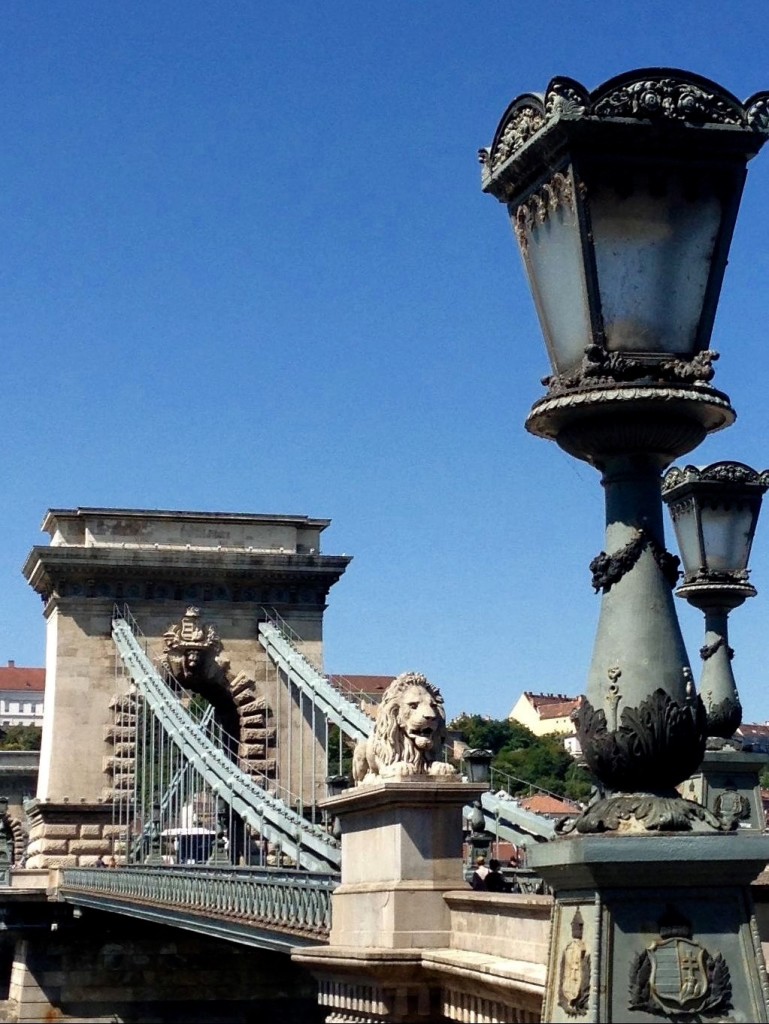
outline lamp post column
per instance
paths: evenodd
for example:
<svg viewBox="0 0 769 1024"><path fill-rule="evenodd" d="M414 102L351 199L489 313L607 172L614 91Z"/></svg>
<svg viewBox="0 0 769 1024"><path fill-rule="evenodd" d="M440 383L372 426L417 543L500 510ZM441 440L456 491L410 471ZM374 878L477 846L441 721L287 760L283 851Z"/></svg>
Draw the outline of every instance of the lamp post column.
<svg viewBox="0 0 769 1024"><path fill-rule="evenodd" d="M555 891L555 902L543 1021L609 1022L719 1019L769 1021L769 990L749 887L769 859L769 836L727 834L737 823L676 792L702 759L708 727L705 708L695 689L672 598L679 568L662 541L661 470L736 418L728 397L711 385L717 353L710 349L711 332L748 163L769 137L769 93L742 102L712 81L672 68L647 68L617 76L591 92L570 78L553 78L544 94L525 93L508 105L490 147L480 152L483 190L506 204L531 288L553 372L526 420L527 429L601 471L606 495L606 548L592 563L594 588L604 593L585 699L574 716L583 753L599 784L596 798L566 835L533 849L530 861Z"/></svg>
<svg viewBox="0 0 769 1024"><path fill-rule="evenodd" d="M586 692L587 702L579 720L580 742L590 768L613 790L669 790L699 764L705 739L698 721L688 659L670 591L677 577L677 559L666 552L663 539L658 460L652 457L614 457L606 461L602 480L606 499L606 549L591 562L594 590L604 593ZM617 758L617 748L611 749L611 765L603 762L610 749L602 742L597 750L595 712L602 712L608 734L615 736L622 726L622 711L663 700L677 705L690 728L686 737L680 729L676 748L635 750L632 757ZM658 690L664 692L664 698L654 697Z"/></svg>

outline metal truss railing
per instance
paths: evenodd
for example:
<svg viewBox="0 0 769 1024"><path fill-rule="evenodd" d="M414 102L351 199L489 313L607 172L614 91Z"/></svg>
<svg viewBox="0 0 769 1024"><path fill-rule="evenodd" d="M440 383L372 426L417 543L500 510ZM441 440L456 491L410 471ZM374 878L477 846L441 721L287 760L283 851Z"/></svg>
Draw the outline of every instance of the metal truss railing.
<svg viewBox="0 0 769 1024"><path fill-rule="evenodd" d="M239 763L236 755L237 743L232 737L222 737L219 743L214 742L187 708L191 695L152 661L146 643L128 610L116 608L112 625L114 642L122 664L162 732L161 741L153 747L152 764L158 778L163 763L171 763L168 747L178 759L191 765L196 777L213 795L217 809L222 805L255 835L275 846L299 867L312 871L338 871L341 857L339 844L326 829L307 820L268 790L268 780L262 786ZM166 786L153 783L154 790L149 799L149 803L158 802ZM143 789L133 797L136 804L148 800ZM148 817L145 809L143 815L142 830ZM169 782L173 774L169 769Z"/></svg>
<svg viewBox="0 0 769 1024"><path fill-rule="evenodd" d="M281 870L231 869L226 871L203 868L132 867L115 869L99 868L68 868L60 869L56 897L78 903L78 895L101 899L114 910L119 910L118 901L125 903L125 911L130 913L130 905L152 906L171 912L230 921L239 925L290 933L292 937L323 942L329 934L331 914L331 895L339 880L338 875L290 872Z"/></svg>

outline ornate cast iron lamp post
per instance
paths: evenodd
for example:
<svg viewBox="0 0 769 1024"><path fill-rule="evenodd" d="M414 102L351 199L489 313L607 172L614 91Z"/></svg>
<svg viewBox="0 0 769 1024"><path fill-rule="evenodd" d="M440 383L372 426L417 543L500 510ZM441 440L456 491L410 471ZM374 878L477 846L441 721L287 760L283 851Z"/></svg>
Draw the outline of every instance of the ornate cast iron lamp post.
<svg viewBox="0 0 769 1024"><path fill-rule="evenodd" d="M748 580L748 561L763 496L769 484L769 472L760 473L739 462L720 462L701 469L691 466L670 468L663 479L662 495L670 510L683 562L684 578L676 593L705 614L705 643L699 651L703 662L699 688L707 716L707 749L699 772L689 779L684 788L684 795L705 805L719 817L736 823L742 828L765 830L765 817L759 775L765 767L765 757L742 748L742 742L734 735L742 721L742 709L732 669L732 653L728 635L729 612L757 593Z"/></svg>
<svg viewBox="0 0 769 1024"><path fill-rule="evenodd" d="M605 788L613 794L654 793L654 802L614 796L593 811L580 827L603 830L631 817L641 827L692 828L697 811L677 805L673 788L698 767L704 750L705 714L695 690L670 591L677 578L677 561L664 550L659 472L676 457L695 448L707 434L731 424L735 418L728 397L712 387L714 353L708 344L749 158L764 144L769 128L766 94L742 104L712 82L676 71L655 69L623 74L591 93L569 78L554 78L543 97L526 94L509 105L489 149L481 151L484 190L506 203L531 286L553 370L546 380L547 394L534 404L525 426L601 470L606 494L606 549L592 563L594 587L604 595L585 701L578 713L577 730L586 761Z"/></svg>
<svg viewBox="0 0 769 1024"><path fill-rule="evenodd" d="M724 973L693 933L701 926L713 937L713 917L706 924L697 900L678 900L682 873L708 887L732 872L735 890L757 874L769 847L733 842L725 824L703 806L680 797L675 788L699 767L708 729L705 707L696 693L673 602L679 562L664 549L660 474L671 462L735 419L729 398L712 386L716 354L710 347L712 327L748 163L769 137L769 93L742 102L708 79L671 69L643 69L616 77L591 92L570 78L553 78L544 95L524 94L509 104L489 148L480 152L484 190L506 204L531 288L552 368L545 395L534 404L525 426L601 471L606 503L606 544L591 565L594 587L603 597L585 698L574 719L584 758L599 781L601 795L578 820L573 834L536 850L536 865L557 892L545 1017L548 1021L653 1019L656 1014L685 1020L726 1011L731 1004ZM741 972L740 1009L767 1021L767 983L734 944L730 947ZM663 984L662 957L679 959L685 948L702 967L692 988ZM751 925L734 907L718 912L744 938ZM613 981L631 963L630 976Z"/></svg>
<svg viewBox="0 0 769 1024"><path fill-rule="evenodd" d="M708 736L729 741L742 722L742 710L731 665L732 653L728 640L728 614L748 598L757 595L749 580L748 561L763 496L769 486L769 472L759 473L740 462L719 462L701 469L690 466L669 468L663 480L662 496L669 508L683 562L684 580L675 593L705 614L705 643L700 652L704 662L699 687L706 711Z"/></svg>

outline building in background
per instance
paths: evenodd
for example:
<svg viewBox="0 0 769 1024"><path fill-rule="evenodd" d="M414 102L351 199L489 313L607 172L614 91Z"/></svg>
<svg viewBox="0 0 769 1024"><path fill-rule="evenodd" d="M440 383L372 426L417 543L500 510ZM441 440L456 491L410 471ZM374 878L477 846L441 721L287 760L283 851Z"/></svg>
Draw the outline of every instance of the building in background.
<svg viewBox="0 0 769 1024"><path fill-rule="evenodd" d="M45 684L45 668L16 667L14 660L9 660L6 666L0 668L0 726L27 725L42 727Z"/></svg>
<svg viewBox="0 0 769 1024"><path fill-rule="evenodd" d="M565 747L571 755L577 758L581 753L576 736L572 714L579 706L581 698L558 694L541 694L525 691L516 703L509 714L508 719L526 727L537 736L555 735L562 738Z"/></svg>
<svg viewBox="0 0 769 1024"><path fill-rule="evenodd" d="M327 677L332 685L346 697L355 703L374 718L376 714L376 709L381 701L384 692L395 677L391 675L362 675L358 674L346 675L332 674Z"/></svg>

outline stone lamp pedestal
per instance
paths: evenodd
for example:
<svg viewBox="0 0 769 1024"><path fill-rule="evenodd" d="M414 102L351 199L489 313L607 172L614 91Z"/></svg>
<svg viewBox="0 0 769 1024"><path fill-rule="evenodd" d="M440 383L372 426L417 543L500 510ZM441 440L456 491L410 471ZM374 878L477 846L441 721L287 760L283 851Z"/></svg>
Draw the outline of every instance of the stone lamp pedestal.
<svg viewBox="0 0 769 1024"><path fill-rule="evenodd" d="M682 795L705 806L719 818L736 822L737 828L763 831L766 827L766 819L761 795L760 774L766 768L769 758L764 754L737 749L727 743L720 749L707 750L699 771L681 786Z"/></svg>
<svg viewBox="0 0 769 1024"><path fill-rule="evenodd" d="M319 980L319 1001L333 1009L329 1021L437 1022L441 1020L439 990L426 985L421 969L421 950L450 946L450 916L444 893L466 887L462 874L462 808L480 797L488 786L457 782L455 777L415 776L400 780L382 780L357 787L322 803L325 810L340 821L342 849L342 880L332 897L332 924L328 946L295 950L292 958L306 965Z"/></svg>
<svg viewBox="0 0 769 1024"><path fill-rule="evenodd" d="M558 893L554 909L546 997L542 1019L550 1022L685 1021L725 1020L739 1022L768 1021L769 989L749 884L761 873L769 856L769 836L743 833L686 835L667 834L572 836L562 841L539 846L530 854L534 866Z"/></svg>

